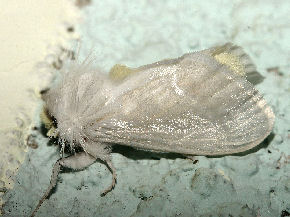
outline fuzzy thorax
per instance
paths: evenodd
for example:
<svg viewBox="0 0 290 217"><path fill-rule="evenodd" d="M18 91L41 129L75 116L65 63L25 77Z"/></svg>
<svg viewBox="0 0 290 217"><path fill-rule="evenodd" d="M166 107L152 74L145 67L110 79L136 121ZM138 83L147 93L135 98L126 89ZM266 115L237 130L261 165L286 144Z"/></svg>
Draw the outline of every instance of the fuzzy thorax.
<svg viewBox="0 0 290 217"><path fill-rule="evenodd" d="M84 149L85 149L85 145L86 137L83 132L84 127L81 124L79 117L72 116L63 120L58 120L58 126L57 130L59 134L60 138L64 139L64 140L70 144L70 148L73 149L78 146L80 146Z"/></svg>

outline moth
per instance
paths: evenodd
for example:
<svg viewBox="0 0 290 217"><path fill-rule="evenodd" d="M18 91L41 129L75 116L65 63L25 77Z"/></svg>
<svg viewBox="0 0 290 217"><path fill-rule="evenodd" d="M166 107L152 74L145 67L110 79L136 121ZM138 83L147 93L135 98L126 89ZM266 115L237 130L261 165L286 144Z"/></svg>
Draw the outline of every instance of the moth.
<svg viewBox="0 0 290 217"><path fill-rule="evenodd" d="M98 159L104 162L112 173L112 182L108 188L104 190L103 196L112 190L116 183L116 170L112 162L111 151L114 144L129 146L139 149L160 152L173 152L188 155L223 155L246 151L261 143L272 131L275 115L260 93L254 88L254 84L261 82L263 78L256 70L254 65L247 54L238 46L229 43L197 52L187 54L175 59L168 59L133 69L123 65L115 65L108 75L90 67L90 63L74 61L67 67L62 69L59 80L53 84L51 88L42 94L44 105L42 119L48 129L48 136L57 136L63 151L66 145L71 149L72 155L68 157L62 157L54 165L49 186L33 212L32 217L56 184L57 177L61 167L66 167L76 170L82 169L92 164ZM73 152L77 148L82 151Z"/></svg>

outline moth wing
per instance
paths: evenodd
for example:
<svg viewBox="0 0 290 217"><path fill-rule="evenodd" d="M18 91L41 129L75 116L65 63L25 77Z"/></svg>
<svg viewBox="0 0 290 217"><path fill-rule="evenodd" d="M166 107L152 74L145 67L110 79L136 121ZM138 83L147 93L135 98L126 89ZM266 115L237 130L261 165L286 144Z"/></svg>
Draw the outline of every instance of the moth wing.
<svg viewBox="0 0 290 217"><path fill-rule="evenodd" d="M249 56L245 53L241 47L234 45L231 43L226 43L226 44L212 48L207 50L218 62L227 66L231 69L231 71L244 77L250 82L253 84L257 84L262 82L264 78L261 74L257 72L256 68Z"/></svg>
<svg viewBox="0 0 290 217"><path fill-rule="evenodd" d="M163 152L173 152L186 154L217 155L244 151L253 147L261 142L271 132L274 121L274 114L261 95L245 77L235 72L227 64L223 64L212 55L212 49L194 53L187 54L177 59L167 60L139 68L116 87L113 99L102 110L108 110L107 116L93 123L91 128L88 128L86 133L91 138L100 141L131 146L141 149L153 150Z"/></svg>

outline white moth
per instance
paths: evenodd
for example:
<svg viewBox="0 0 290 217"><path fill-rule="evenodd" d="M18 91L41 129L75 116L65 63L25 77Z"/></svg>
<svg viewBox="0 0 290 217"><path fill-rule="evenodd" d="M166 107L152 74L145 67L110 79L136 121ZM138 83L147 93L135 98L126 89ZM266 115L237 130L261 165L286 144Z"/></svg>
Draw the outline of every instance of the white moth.
<svg viewBox="0 0 290 217"><path fill-rule="evenodd" d="M111 147L115 144L130 146L140 149L162 152L173 152L188 155L222 155L245 151L252 148L262 142L272 130L275 116L272 110L253 85L261 81L262 77L255 69L249 58L240 48L229 43L222 46L188 54L176 59L165 60L136 68L131 68L121 65L114 66L108 76L90 68L86 61L79 65L76 60L62 72L60 81L53 85L43 96L45 104L45 114L42 118L50 130L48 135L58 135L62 150L67 143L73 151L78 146L82 151L65 158L63 157L56 162L53 168L50 185L31 216L33 216L56 184L57 177L61 167L68 167L76 170L85 168L99 159L106 163L112 174L112 184L104 191L103 195L112 190L116 182L116 171L111 160ZM56 121L55 128L47 117L53 117Z"/></svg>

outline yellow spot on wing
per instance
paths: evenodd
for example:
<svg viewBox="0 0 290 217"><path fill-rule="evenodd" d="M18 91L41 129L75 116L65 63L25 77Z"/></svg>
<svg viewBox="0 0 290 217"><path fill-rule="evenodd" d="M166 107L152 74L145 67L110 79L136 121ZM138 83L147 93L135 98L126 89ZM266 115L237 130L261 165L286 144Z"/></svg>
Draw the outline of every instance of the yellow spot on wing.
<svg viewBox="0 0 290 217"><path fill-rule="evenodd" d="M109 75L111 79L119 81L124 79L131 74L135 72L136 72L136 70L128 67L124 65L120 64L117 64L113 66L110 71Z"/></svg>
<svg viewBox="0 0 290 217"><path fill-rule="evenodd" d="M232 54L228 53L221 53L219 54L214 56L216 60L220 63L225 65L229 67L233 72L242 76L246 76L244 75L246 74L244 66L240 61L238 57Z"/></svg>

